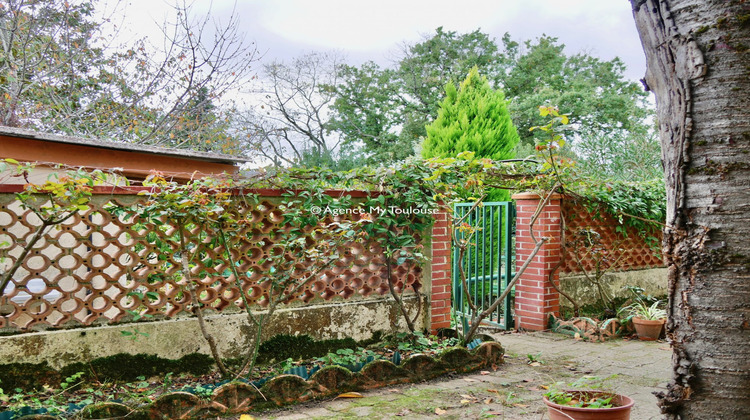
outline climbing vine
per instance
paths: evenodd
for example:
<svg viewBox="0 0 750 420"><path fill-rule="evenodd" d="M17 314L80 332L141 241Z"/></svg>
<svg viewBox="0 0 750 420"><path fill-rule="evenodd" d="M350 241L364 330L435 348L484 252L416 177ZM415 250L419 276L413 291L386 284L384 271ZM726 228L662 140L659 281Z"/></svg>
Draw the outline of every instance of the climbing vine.
<svg viewBox="0 0 750 420"><path fill-rule="evenodd" d="M655 180L638 182L616 181L602 181L580 180L575 186L575 195L583 200L579 200L593 216L600 217L606 214L610 216L619 223L615 228L618 233L627 236L628 228L635 230L647 243L651 248L660 249L659 233L666 218L666 194L663 180Z"/></svg>
<svg viewBox="0 0 750 420"><path fill-rule="evenodd" d="M160 240L172 242L167 249L178 250L173 257L153 254L164 269L175 267L183 293L192 304L203 334L223 374L235 375L252 368L263 332L277 307L298 297L302 288L342 256L341 249L354 243L377 244L383 257L389 291L413 334L419 313L409 313L403 302L404 293L410 288L420 298L419 282L410 285L394 277L393 270L400 266L413 267L425 261L424 242L438 210L452 213L452 202L469 198L480 204L487 188L542 191L546 202L553 192L575 194L599 202L608 202L617 219L636 226L663 217L663 207L659 207L660 191L656 185L631 186L625 183L594 184L589 188L586 183L576 178L574 166L558 152L566 143L561 131L569 119L554 107L540 107L540 113L549 119L549 124L534 128L544 132L537 146L537 156L533 159L498 162L479 158L469 151L450 158L409 159L390 167L362 168L346 172L335 172L325 169L284 169L257 172L249 176L204 178L178 184L155 172L143 182L145 202L108 209L119 217L138 217L141 223L169 233ZM206 266L225 267L224 275L234 280L238 299L256 333L249 341L246 360L239 372L231 372L223 365L214 340L203 321L203 308L193 269L199 259ZM258 205L257 189L272 188L284 192L279 199L280 227L270 234L275 238L272 250L261 262L266 269L259 273L252 273L240 267L236 253L231 246L238 232L237 225L253 225L251 214L240 209L241 205ZM52 211L38 206L34 212L57 223L78 211L85 210L93 187L102 174L78 169L72 175L40 185L29 184L19 199L28 205L38 197L47 195ZM502 301L525 268L524 263L508 287L488 310L472 314L471 329L464 332L464 341L470 341L481 321ZM269 286L262 292L250 292L246 280L251 277ZM206 262L205 247L221 250L222 260ZM248 298L249 293L264 293L253 309ZM547 239L532 233L537 251ZM354 199L347 191L366 191L365 196ZM464 224L454 220L454 229L467 229ZM311 234L318 238L313 246L307 239ZM3 289L13 273L3 277Z"/></svg>

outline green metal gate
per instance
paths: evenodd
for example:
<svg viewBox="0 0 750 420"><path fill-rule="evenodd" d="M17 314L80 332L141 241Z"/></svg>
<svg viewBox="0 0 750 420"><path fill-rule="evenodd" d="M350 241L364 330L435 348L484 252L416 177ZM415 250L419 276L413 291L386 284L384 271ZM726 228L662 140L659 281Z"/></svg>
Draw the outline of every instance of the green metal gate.
<svg viewBox="0 0 750 420"><path fill-rule="evenodd" d="M454 220L461 220L476 229L474 235L459 229L453 230L457 240L469 238L469 243L463 258L463 266L466 276L470 298L480 312L489 307L503 292L515 273L514 249L515 209L513 202L487 202L472 209L475 203L460 203L454 205ZM457 321L466 329L471 318L470 307L463 289L459 269L460 249L454 245L453 250L452 267L453 311ZM503 329L513 328L512 307L512 297L513 293L509 293L504 301L484 322Z"/></svg>

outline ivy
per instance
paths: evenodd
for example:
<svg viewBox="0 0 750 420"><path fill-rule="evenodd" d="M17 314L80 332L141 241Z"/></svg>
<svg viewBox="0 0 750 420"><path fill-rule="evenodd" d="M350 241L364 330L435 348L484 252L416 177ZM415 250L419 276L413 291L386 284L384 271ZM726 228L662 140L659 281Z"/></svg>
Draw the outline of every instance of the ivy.
<svg viewBox="0 0 750 420"><path fill-rule="evenodd" d="M593 216L600 216L602 210L607 214L617 220L619 224L616 231L626 236L628 228L634 229L652 247L658 247L657 233L661 228L666 218L666 194L663 180L656 180L633 182L615 180L607 181L581 181L576 185L574 194L583 199L582 203Z"/></svg>

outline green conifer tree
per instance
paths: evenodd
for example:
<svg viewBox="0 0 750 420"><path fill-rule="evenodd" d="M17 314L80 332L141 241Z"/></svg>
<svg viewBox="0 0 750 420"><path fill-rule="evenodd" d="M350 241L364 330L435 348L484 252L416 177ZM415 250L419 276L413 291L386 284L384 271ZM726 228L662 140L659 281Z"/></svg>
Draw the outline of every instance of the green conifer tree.
<svg viewBox="0 0 750 420"><path fill-rule="evenodd" d="M520 139L507 108L507 102L502 91L492 89L487 79L478 74L478 70L475 66L457 89L452 83L446 86L446 97L441 104L437 119L426 127L427 136L422 147L422 156L426 158L435 157L451 157L465 151L473 151L477 157L490 158L494 160L514 158L514 148ZM493 190L488 194L487 201L504 201L510 197L505 190Z"/></svg>

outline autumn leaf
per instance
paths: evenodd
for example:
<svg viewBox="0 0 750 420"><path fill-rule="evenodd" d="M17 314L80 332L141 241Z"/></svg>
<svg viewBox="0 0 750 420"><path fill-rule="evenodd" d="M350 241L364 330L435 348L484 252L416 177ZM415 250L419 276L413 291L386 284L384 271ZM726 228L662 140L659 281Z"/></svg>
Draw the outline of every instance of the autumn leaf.
<svg viewBox="0 0 750 420"><path fill-rule="evenodd" d="M363 398L363 395L357 392L346 392L348 393L343 393L338 395L337 398Z"/></svg>
<svg viewBox="0 0 750 420"><path fill-rule="evenodd" d="M447 411L442 409L438 407L438 408L435 409L435 414L439 416L447 413Z"/></svg>

